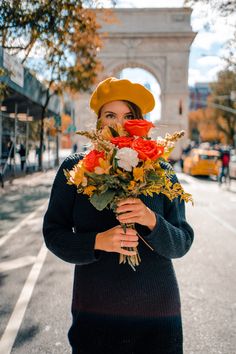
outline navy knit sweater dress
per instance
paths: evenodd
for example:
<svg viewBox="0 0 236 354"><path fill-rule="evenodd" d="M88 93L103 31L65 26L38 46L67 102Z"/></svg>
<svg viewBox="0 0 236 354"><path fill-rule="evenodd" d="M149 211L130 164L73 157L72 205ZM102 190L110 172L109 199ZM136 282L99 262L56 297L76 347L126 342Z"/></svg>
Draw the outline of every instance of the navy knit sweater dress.
<svg viewBox="0 0 236 354"><path fill-rule="evenodd" d="M177 200L170 202L164 195L159 195L152 198L141 196L142 201L157 214L157 226L151 231L146 227L137 224L136 229L152 247L154 251L149 249L140 239L138 248L141 259L141 263L134 272L127 263L119 265L119 254L94 250L96 234L119 224L112 211L108 209L97 211L88 200L87 196L77 193L74 186L67 185L63 169L71 169L79 159L79 155L75 154L66 159L58 171L53 185L48 209L44 218L43 232L47 247L57 256L63 260L75 264L72 306L73 322L68 334L73 354L179 354L183 353L182 344L181 306L178 287L171 259L181 257L189 250L193 240L193 230L186 221L184 203Z"/></svg>

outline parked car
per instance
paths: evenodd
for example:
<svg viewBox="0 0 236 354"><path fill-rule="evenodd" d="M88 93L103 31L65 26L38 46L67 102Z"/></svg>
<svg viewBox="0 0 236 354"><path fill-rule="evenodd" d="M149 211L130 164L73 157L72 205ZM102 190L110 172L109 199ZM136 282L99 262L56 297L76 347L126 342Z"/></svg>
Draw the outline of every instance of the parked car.
<svg viewBox="0 0 236 354"><path fill-rule="evenodd" d="M218 176L220 165L220 160L219 162L220 155L219 151L215 150L210 150L198 149L194 148L196 149L192 149L188 156L185 157L183 167L183 172L187 174L193 175L212 176L210 175Z"/></svg>
<svg viewBox="0 0 236 354"><path fill-rule="evenodd" d="M229 178L232 179L236 179L236 155L231 155L229 165Z"/></svg>

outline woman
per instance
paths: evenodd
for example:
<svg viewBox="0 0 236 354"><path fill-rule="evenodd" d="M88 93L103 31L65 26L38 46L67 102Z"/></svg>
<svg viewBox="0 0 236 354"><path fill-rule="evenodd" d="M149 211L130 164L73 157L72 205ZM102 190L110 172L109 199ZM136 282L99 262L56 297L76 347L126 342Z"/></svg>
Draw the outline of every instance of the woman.
<svg viewBox="0 0 236 354"><path fill-rule="evenodd" d="M189 249L193 240L193 231L185 219L184 203L176 199L171 203L163 194L152 197L129 198L119 203L117 211L119 215L118 220L112 211L107 209L99 211L94 208L85 195L78 194L73 186L68 186L62 169L71 169L80 157L77 153L65 160L58 172L53 185L49 206L45 216L43 230L46 244L51 251L65 261L76 264L75 269L72 308L73 322L69 332L69 338L73 354L119 354L168 354L182 354L182 329L179 291L171 259L183 256ZM142 115L152 110L155 103L152 94L144 86L122 79L108 78L100 83L91 96L90 106L98 116L99 126L111 125L117 122L123 124L126 119L138 118L142 119ZM134 251L128 251L123 247L137 247L142 260L135 273L127 264L118 265L118 254L133 255ZM152 246L153 251L143 242L139 240L135 230L128 229L125 234L119 222L136 223L136 231Z"/></svg>

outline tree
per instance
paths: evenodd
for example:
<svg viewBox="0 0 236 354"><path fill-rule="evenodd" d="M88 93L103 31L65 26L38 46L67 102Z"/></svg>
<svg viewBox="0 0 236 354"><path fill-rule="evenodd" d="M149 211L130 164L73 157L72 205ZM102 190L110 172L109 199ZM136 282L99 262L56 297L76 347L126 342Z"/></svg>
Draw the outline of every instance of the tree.
<svg viewBox="0 0 236 354"><path fill-rule="evenodd" d="M213 108L208 107L204 109L203 108L199 109L198 110L189 112L189 125L190 137L192 140L196 140L196 138L202 142L211 141L217 141L222 140L222 136L219 131L215 120L215 112Z"/></svg>
<svg viewBox="0 0 236 354"><path fill-rule="evenodd" d="M235 109L236 107L235 101L231 98L232 96L232 92L236 92L236 72L229 70L224 70L219 72L217 77L217 81L211 84L212 94L212 98L215 104L219 104L226 107L230 108ZM234 139L236 131L236 117L235 113L228 112L224 110L215 109L215 118L218 130L222 132L226 138L227 144L234 144Z"/></svg>
<svg viewBox="0 0 236 354"><path fill-rule="evenodd" d="M212 7L224 16L227 16L231 14L235 13L236 4L236 0L223 0L225 1L219 0L214 0L214 2L211 0L185 0L184 3L184 4L189 6L193 6L200 3L205 4L212 6Z"/></svg>
<svg viewBox="0 0 236 354"><path fill-rule="evenodd" d="M39 168L40 170L42 167L43 135L44 129L44 120L47 114L47 108L51 97L55 94L61 94L66 87L68 87L73 90L87 90L94 82L98 73L101 69L101 65L97 58L97 54L102 44L98 31L99 27L96 21L96 13L88 7L95 7L99 3L95 1L61 0L54 1L48 0L7 0L3 0L0 9L0 34L1 46L10 51L11 54L18 54L22 58L22 62L37 73L44 74L45 89L44 96L44 103L42 109L40 135Z"/></svg>

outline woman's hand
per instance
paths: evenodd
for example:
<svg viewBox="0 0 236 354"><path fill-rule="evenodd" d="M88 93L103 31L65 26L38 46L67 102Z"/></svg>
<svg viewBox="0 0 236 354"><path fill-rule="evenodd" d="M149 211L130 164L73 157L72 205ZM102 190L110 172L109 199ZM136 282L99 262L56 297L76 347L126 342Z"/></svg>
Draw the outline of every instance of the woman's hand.
<svg viewBox="0 0 236 354"><path fill-rule="evenodd" d="M122 248L125 247L137 247L138 245L138 238L136 230L130 229L132 228L127 228L125 233L121 226L117 226L115 227L110 229L104 232L98 233L96 237L95 246L94 248L97 250L102 250L108 252L116 252L124 255L131 256L136 255L136 251L129 251Z"/></svg>
<svg viewBox="0 0 236 354"><path fill-rule="evenodd" d="M137 223L146 226L151 230L153 230L156 224L156 218L155 213L146 206L140 199L136 198L128 198L123 200L118 203L118 207L116 210L117 214L119 214L117 217L120 223Z"/></svg>

